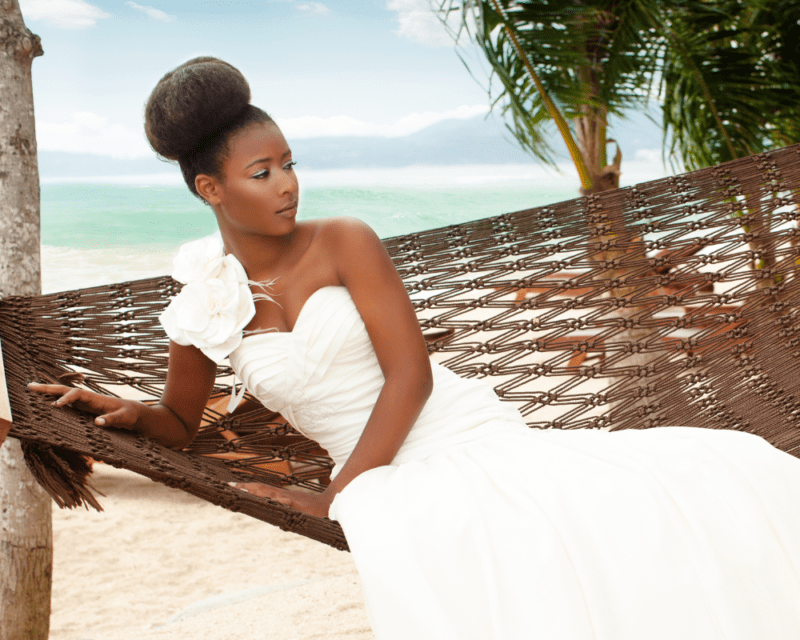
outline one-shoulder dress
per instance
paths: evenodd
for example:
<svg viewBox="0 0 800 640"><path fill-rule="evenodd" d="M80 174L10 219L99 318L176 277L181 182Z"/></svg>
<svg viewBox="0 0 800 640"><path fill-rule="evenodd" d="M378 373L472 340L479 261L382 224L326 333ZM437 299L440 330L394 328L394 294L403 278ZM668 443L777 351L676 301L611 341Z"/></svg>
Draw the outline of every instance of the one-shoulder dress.
<svg viewBox="0 0 800 640"><path fill-rule="evenodd" d="M747 433L680 427L622 431L528 429L516 409L500 401L485 382L463 379L434 363L434 391L392 464L363 472L335 497L329 515L342 525L363 584L369 618L378 640L757 640L800 639L800 461ZM381 389L384 379L362 320L346 288L333 286L320 289L307 300L292 332L247 335L229 359L245 386L271 409L281 412L298 430L321 444L340 468L354 448Z"/></svg>

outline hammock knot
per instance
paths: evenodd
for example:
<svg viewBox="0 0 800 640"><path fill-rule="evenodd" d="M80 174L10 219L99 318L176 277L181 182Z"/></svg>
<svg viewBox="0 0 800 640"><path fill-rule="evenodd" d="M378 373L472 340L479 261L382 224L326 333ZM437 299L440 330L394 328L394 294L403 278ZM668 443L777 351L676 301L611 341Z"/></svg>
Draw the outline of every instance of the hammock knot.
<svg viewBox="0 0 800 640"><path fill-rule="evenodd" d="M617 318L615 323L618 328L625 329L632 329L637 327L640 325L640 321L635 318Z"/></svg>
<svg viewBox="0 0 800 640"><path fill-rule="evenodd" d="M735 355L745 354L752 346L752 341L748 341L743 343L733 345L730 351L732 355L737 356Z"/></svg>
<svg viewBox="0 0 800 640"><path fill-rule="evenodd" d="M706 229L710 226L706 221L702 220L702 221L695 220L687 224L687 229L690 231L697 231Z"/></svg>
<svg viewBox="0 0 800 640"><path fill-rule="evenodd" d="M574 330L577 329L585 329L590 323L584 318L575 318L573 319L569 319L566 321L567 327Z"/></svg>
<svg viewBox="0 0 800 640"><path fill-rule="evenodd" d="M603 393L598 393L590 396L584 399L584 403L586 406L597 407L606 404L606 395Z"/></svg>
<svg viewBox="0 0 800 640"><path fill-rule="evenodd" d="M160 299L169 299L178 295L182 289L182 285L176 281L171 280L164 288L160 293Z"/></svg>
<svg viewBox="0 0 800 640"><path fill-rule="evenodd" d="M132 301L129 297L124 299L117 300L114 302L110 303L109 308L114 309L129 308L134 306Z"/></svg>
<svg viewBox="0 0 800 640"><path fill-rule="evenodd" d="M692 351L698 347L700 343L699 339L695 338L691 338L680 341L680 350L688 351Z"/></svg>
<svg viewBox="0 0 800 640"><path fill-rule="evenodd" d="M679 329L688 328L691 324L691 319L685 316L681 316L683 317L674 318L671 322L672 327Z"/></svg>
<svg viewBox="0 0 800 640"><path fill-rule="evenodd" d="M647 365L643 365L637 366L633 372L633 377L643 378L648 377L656 373L656 367L652 364Z"/></svg>
<svg viewBox="0 0 800 640"><path fill-rule="evenodd" d="M590 229L590 236L602 236L609 235L613 230L612 225L605 223L596 225Z"/></svg>
<svg viewBox="0 0 800 640"><path fill-rule="evenodd" d="M544 405L548 405L552 403L557 398L551 391L546 394L541 394L533 398L534 402Z"/></svg>
<svg viewBox="0 0 800 640"><path fill-rule="evenodd" d="M634 391L633 396L635 398L643 398L648 397L652 395L657 392L657 385L650 382L649 384L642 386L637 387ZM657 405L660 406L660 401L656 401L651 405L653 406Z"/></svg>
<svg viewBox="0 0 800 640"><path fill-rule="evenodd" d="M640 341L631 341L626 344L623 349L623 352L629 354L636 353L640 353L645 350L647 345L646 342Z"/></svg>
<svg viewBox="0 0 800 640"><path fill-rule="evenodd" d="M117 358L141 358L143 351L140 349L131 349L129 350L119 350L116 355Z"/></svg>
<svg viewBox="0 0 800 640"><path fill-rule="evenodd" d="M753 231L742 234L741 238L743 242L747 243L751 243L758 239L760 235L758 232L751 232Z"/></svg>
<svg viewBox="0 0 800 640"><path fill-rule="evenodd" d="M643 419L642 425L646 428L650 428L655 425L655 420L651 418L644 419L648 416L650 416L660 410L661 406L659 401L651 404L645 404L637 406L636 411L637 417Z"/></svg>
<svg viewBox="0 0 800 640"><path fill-rule="evenodd" d="M536 376L545 376L551 373L554 366L548 363L542 364L536 364L528 367L528 374Z"/></svg>

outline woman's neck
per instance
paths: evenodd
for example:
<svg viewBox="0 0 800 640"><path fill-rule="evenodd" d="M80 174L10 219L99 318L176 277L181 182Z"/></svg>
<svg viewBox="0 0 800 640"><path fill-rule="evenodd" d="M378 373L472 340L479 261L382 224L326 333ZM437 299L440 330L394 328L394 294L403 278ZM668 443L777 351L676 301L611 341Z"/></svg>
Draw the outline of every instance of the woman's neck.
<svg viewBox="0 0 800 640"><path fill-rule="evenodd" d="M252 234L245 234L227 229L220 228L221 233L226 253L234 255L242 265L247 273L250 280L258 281L271 280L279 276L287 262L291 262L291 257L294 252L298 231L297 227L289 234L278 236L268 236Z"/></svg>

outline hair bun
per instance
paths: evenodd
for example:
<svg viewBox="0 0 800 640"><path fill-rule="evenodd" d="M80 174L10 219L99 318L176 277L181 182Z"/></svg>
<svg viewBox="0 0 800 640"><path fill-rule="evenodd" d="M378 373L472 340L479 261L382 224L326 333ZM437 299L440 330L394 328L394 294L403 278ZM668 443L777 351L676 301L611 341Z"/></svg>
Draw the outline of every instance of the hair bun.
<svg viewBox="0 0 800 640"><path fill-rule="evenodd" d="M188 61L165 75L157 84L147 101L145 108L145 132L150 144L157 154L169 160L178 160L189 157L242 112L250 103L250 87L243 75L236 68L221 60L211 57L200 57Z"/></svg>

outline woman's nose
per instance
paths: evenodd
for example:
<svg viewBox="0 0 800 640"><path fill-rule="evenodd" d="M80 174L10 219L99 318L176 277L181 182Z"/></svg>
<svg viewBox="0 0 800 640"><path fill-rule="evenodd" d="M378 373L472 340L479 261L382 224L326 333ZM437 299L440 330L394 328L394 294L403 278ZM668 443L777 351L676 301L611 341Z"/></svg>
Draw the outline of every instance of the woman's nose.
<svg viewBox="0 0 800 640"><path fill-rule="evenodd" d="M293 170L282 170L280 173L280 180L279 187L281 193L295 193L298 189L298 182Z"/></svg>

